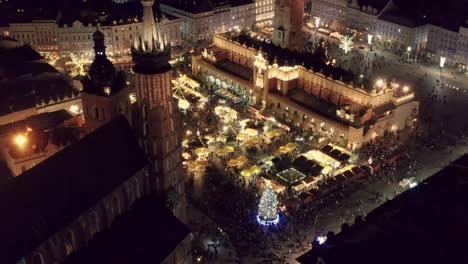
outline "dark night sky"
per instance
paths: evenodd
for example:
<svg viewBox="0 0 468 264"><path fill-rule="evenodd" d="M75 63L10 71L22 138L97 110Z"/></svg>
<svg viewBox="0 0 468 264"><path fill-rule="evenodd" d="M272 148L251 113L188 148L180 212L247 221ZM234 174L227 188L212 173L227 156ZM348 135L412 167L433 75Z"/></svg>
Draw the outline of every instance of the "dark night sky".
<svg viewBox="0 0 468 264"><path fill-rule="evenodd" d="M393 0L399 7L407 12L413 17L418 17L422 18L424 15L433 23L439 25L445 25L449 27L456 28L456 25L462 25L468 18L468 0ZM111 4L112 0L86 0L87 4L80 0L10 0L9 3L13 4L16 9L18 7L28 9L31 7L38 8L42 8L41 12L46 16L53 16L50 14L56 14L58 9L63 7L67 7L70 9L78 9L86 7L92 7L98 11L108 10ZM380 3L384 3L388 0L358 0L358 2L366 4ZM8 13L7 14L2 14L3 19L7 15L12 15Z"/></svg>

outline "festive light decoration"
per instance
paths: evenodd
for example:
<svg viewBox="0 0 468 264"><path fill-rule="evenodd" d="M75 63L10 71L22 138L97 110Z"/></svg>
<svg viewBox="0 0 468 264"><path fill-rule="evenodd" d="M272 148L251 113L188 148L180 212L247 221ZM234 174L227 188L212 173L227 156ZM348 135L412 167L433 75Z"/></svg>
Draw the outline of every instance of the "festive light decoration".
<svg viewBox="0 0 468 264"><path fill-rule="evenodd" d="M351 40L355 37L346 35L342 37L341 36L340 41L339 48L343 49L345 51L345 55L346 54L351 50L353 46L353 41Z"/></svg>
<svg viewBox="0 0 468 264"><path fill-rule="evenodd" d="M271 183L267 182L266 188L262 195L259 205L259 211L257 216L257 220L260 224L264 225L268 225L277 224L279 221L279 216L277 210L278 201L276 193L272 189Z"/></svg>
<svg viewBox="0 0 468 264"><path fill-rule="evenodd" d="M66 66L69 67L70 71L70 75L73 77L80 76L85 76L87 71L86 66L89 65L89 60L86 60L82 54L78 56L71 54L70 57L71 61L67 62L66 61Z"/></svg>

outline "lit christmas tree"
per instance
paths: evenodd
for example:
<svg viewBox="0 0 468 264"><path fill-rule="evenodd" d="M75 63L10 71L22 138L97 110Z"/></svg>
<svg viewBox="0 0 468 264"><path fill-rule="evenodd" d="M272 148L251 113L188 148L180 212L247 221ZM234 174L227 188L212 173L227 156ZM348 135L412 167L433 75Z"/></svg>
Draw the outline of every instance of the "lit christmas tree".
<svg viewBox="0 0 468 264"><path fill-rule="evenodd" d="M352 36L345 35L340 38L339 48L343 49L345 52L346 55L352 48L353 46L353 41L352 41L354 37Z"/></svg>
<svg viewBox="0 0 468 264"><path fill-rule="evenodd" d="M265 190L262 195L259 205L259 211L257 217L258 222L263 225L267 225L276 224L279 222L279 218L277 210L277 206L278 202L276 193L273 190L270 183L268 182Z"/></svg>

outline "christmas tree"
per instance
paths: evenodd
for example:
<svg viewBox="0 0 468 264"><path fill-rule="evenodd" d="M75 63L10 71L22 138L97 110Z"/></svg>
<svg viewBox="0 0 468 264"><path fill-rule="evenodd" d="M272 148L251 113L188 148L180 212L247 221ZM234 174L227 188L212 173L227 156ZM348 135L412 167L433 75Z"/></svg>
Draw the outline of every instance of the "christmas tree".
<svg viewBox="0 0 468 264"><path fill-rule="evenodd" d="M276 193L274 192L270 183L268 182L265 190L262 195L259 205L259 209L257 219L260 224L266 225L277 224L279 220L279 217L277 211L277 206L278 202Z"/></svg>

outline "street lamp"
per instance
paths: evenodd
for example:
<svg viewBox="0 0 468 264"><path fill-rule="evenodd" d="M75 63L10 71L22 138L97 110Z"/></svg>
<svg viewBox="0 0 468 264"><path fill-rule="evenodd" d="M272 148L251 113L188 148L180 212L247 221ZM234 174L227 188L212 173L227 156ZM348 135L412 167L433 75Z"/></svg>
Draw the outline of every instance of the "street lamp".
<svg viewBox="0 0 468 264"><path fill-rule="evenodd" d="M408 46L407 49L407 59L408 63L410 59L410 54L412 50L411 46Z"/></svg>
<svg viewBox="0 0 468 264"><path fill-rule="evenodd" d="M319 17L315 17L315 24L316 28L319 28L320 24L320 18Z"/></svg>
<svg viewBox="0 0 468 264"><path fill-rule="evenodd" d="M376 86L380 88L381 87L383 86L384 82L382 79L378 79L376 82Z"/></svg>
<svg viewBox="0 0 468 264"><path fill-rule="evenodd" d="M442 57L441 55L440 60L440 67L443 68L446 62L446 57Z"/></svg>
<svg viewBox="0 0 468 264"><path fill-rule="evenodd" d="M371 45L372 43L373 35L371 34L369 34L367 35L368 39L368 44Z"/></svg>
<svg viewBox="0 0 468 264"><path fill-rule="evenodd" d="M27 137L26 136L22 134L18 134L16 137L15 135L14 142L18 147L22 148L26 145L27 141Z"/></svg>

